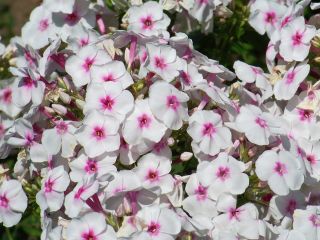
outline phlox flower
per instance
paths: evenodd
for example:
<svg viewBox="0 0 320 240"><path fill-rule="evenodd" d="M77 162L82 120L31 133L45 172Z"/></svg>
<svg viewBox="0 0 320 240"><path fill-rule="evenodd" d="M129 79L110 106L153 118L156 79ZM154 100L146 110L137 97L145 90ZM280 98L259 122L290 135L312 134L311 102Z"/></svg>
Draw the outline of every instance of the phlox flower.
<svg viewBox="0 0 320 240"><path fill-rule="evenodd" d="M146 44L147 49L148 57L145 64L146 64L146 68L150 71L158 75L164 80L168 82L170 82L176 77L179 75L179 71L181 67L180 59L177 57L176 50L170 46L164 45Z"/></svg>
<svg viewBox="0 0 320 240"><path fill-rule="evenodd" d="M106 115L112 116L120 122L122 122L128 113L133 109L134 105L134 99L131 93L127 90L123 90L121 84L118 82L106 82L102 84L90 84L87 89L86 98L86 102L83 110L85 114L94 109Z"/></svg>
<svg viewBox="0 0 320 240"><path fill-rule="evenodd" d="M11 227L19 222L22 216L22 213L26 210L28 202L27 196L23 190L20 182L16 180L8 180L1 183L0 188L0 222L2 222L5 227Z"/></svg>
<svg viewBox="0 0 320 240"><path fill-rule="evenodd" d="M157 155L153 153L148 153L138 160L137 166L134 170L139 177L142 183L142 187L147 188L145 189L159 188L161 189L161 193L164 194L168 193L172 191L174 186L174 180L170 173L171 169L171 160L165 157Z"/></svg>
<svg viewBox="0 0 320 240"><path fill-rule="evenodd" d="M176 130L182 127L184 121L188 120L188 112L187 103L190 97L185 93L180 91L170 84L163 81L154 83L150 88L149 93L149 103L151 110L157 119L165 124L170 129ZM161 92L161 94L158 93Z"/></svg>
<svg viewBox="0 0 320 240"><path fill-rule="evenodd" d="M310 42L316 33L316 28L310 25L306 25L304 17L300 16L302 17L298 17L285 26L281 31L281 42L279 48L280 53L284 60L289 61L303 61L308 55L311 44Z"/></svg>
<svg viewBox="0 0 320 240"><path fill-rule="evenodd" d="M175 239L175 236L180 232L181 228L181 224L177 214L171 210L166 208L161 208L157 206L149 206L151 207L146 207L142 209L137 213L136 217L137 229L138 231L131 236L131 239L135 240L160 239L166 239L171 240Z"/></svg>
<svg viewBox="0 0 320 240"><path fill-rule="evenodd" d="M7 86L7 87L0 89L0 110L2 111L10 117L14 118L15 117L20 113L21 109L21 108L16 105L13 101L13 86Z"/></svg>
<svg viewBox="0 0 320 240"><path fill-rule="evenodd" d="M203 185L199 180L197 176L197 174L192 174L189 179L186 185L186 192L189 196L185 198L182 203L183 209L189 213L189 215L194 216L200 216L198 215L204 216L210 218L217 216L216 201L210 197L208 193L208 189L210 185Z"/></svg>
<svg viewBox="0 0 320 240"><path fill-rule="evenodd" d="M157 36L163 32L161 31L166 31L166 28L170 25L170 20L168 16L164 14L161 5L154 1L149 1L140 6L133 6L129 9L128 13L128 30L148 37L153 36Z"/></svg>
<svg viewBox="0 0 320 240"><path fill-rule="evenodd" d="M56 211L60 209L63 204L64 198L64 193L69 185L70 181L68 173L64 170L63 166L58 166L48 172L45 178L43 178L42 183L41 190L37 193L36 198L37 203L40 207L42 211L49 209L49 211Z"/></svg>
<svg viewBox="0 0 320 240"><path fill-rule="evenodd" d="M222 194L218 200L217 207L218 211L223 213L213 219L214 224L216 228L220 231L228 230L232 230L234 232L245 239L259 239L259 225L258 216L259 214L257 208L252 203L247 203L237 208L237 202L235 197L231 195L227 194Z"/></svg>
<svg viewBox="0 0 320 240"><path fill-rule="evenodd" d="M279 195L287 195L289 192L289 190L299 190L304 181L304 177L301 165L298 161L290 152L282 150L278 152L278 153L272 150L267 150L260 155L256 162L256 173L260 180L269 182L268 184L272 191Z"/></svg>
<svg viewBox="0 0 320 240"><path fill-rule="evenodd" d="M276 82L274 88L274 94L276 99L279 100L288 100L292 98L295 94L298 89L299 85L305 80L309 73L310 69L310 65L305 63L301 63L295 67L293 66L285 73L282 80Z"/></svg>
<svg viewBox="0 0 320 240"><path fill-rule="evenodd" d="M52 13L42 6L39 6L33 10L30 16L30 20L23 27L21 33L23 41L28 44L35 49L39 49L45 46L49 43L49 39L53 39L57 38L57 31L56 27L53 22L52 17Z"/></svg>
<svg viewBox="0 0 320 240"><path fill-rule="evenodd" d="M115 240L117 239L116 234L112 227L106 224L106 221L104 215L96 212L92 212L86 214L79 218L72 219L68 227L66 232L66 236L68 240L80 240L78 239L87 240L107 240L105 239Z"/></svg>
<svg viewBox="0 0 320 240"><path fill-rule="evenodd" d="M84 148L86 154L90 157L95 157L102 154L106 152L111 152L115 151L119 148L120 144L120 137L118 133L119 126L119 122L114 118L110 116L104 115L100 113L93 109L85 118L83 121L83 125L76 133L76 137L78 141Z"/></svg>
<svg viewBox="0 0 320 240"><path fill-rule="evenodd" d="M43 146L45 147L49 154L54 155L58 154L61 149L61 156L66 158L71 157L73 156L74 152L74 148L76 147L77 143L76 137L74 135L76 129L72 122L60 120L55 123L55 127L51 129L48 129L43 132L41 141Z"/></svg>
<svg viewBox="0 0 320 240"><path fill-rule="evenodd" d="M86 205L86 201L93 195L98 192L99 184L97 181L95 181L93 176L90 176L83 178L83 180L77 183L75 187L71 192L66 195L64 203L65 209L65 213L71 218L77 217L81 212L82 210Z"/></svg>
<svg viewBox="0 0 320 240"><path fill-rule="evenodd" d="M311 240L315 240L319 239L320 235L319 228L320 230L320 213L319 215L320 210L319 206L307 206L306 210L301 209L297 209L294 213L293 218L294 218L293 225L293 229L303 234L305 238L306 239Z"/></svg>
<svg viewBox="0 0 320 240"><path fill-rule="evenodd" d="M67 73L71 76L74 83L76 87L80 87L85 85L92 81L92 71L93 73L92 67L96 65L102 65L107 63L111 61L111 57L105 51L93 46L87 46L82 48L81 48L79 52L75 55L68 58L65 65Z"/></svg>
<svg viewBox="0 0 320 240"><path fill-rule="evenodd" d="M147 139L154 142L158 142L165 135L166 127L156 119L150 109L148 98L143 100L136 100L134 109L132 113L128 116L123 126L123 136L125 141L130 144L136 144L141 142Z"/></svg>
<svg viewBox="0 0 320 240"><path fill-rule="evenodd" d="M197 172L197 177L201 183L205 186L209 186L208 190L208 194L211 198L215 200L223 193L230 193L236 195L243 194L249 184L249 180L248 176L244 172L246 167L244 163L235 159L231 156L229 156L225 153L220 153L214 161L210 162L202 162L198 165Z"/></svg>
<svg viewBox="0 0 320 240"><path fill-rule="evenodd" d="M194 143L198 144L202 152L206 154L214 155L218 153L221 149L225 149L231 146L231 134L230 130L222 125L222 120L219 114L215 113L212 111L205 110L203 111L197 111L190 117L189 122L189 126L187 130L188 134L192 137Z"/></svg>
<svg viewBox="0 0 320 240"><path fill-rule="evenodd" d="M92 67L92 82L95 83L116 82L122 83L121 84L122 88L124 89L132 85L133 81L132 77L131 76L127 71L124 64L122 62L118 61L112 61L103 65L95 66Z"/></svg>

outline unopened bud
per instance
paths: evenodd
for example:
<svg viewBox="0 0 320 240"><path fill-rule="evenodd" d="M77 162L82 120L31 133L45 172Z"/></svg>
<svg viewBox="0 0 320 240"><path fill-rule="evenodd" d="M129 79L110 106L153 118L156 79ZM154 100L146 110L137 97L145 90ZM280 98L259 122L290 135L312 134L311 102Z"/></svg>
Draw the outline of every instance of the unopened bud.
<svg viewBox="0 0 320 240"><path fill-rule="evenodd" d="M82 100L78 99L76 99L75 103L78 108L82 110L83 110L83 108L85 104L86 103Z"/></svg>
<svg viewBox="0 0 320 240"><path fill-rule="evenodd" d="M59 91L59 96L62 102L66 104L70 104L71 100L70 94L69 96L67 93L61 91L60 93Z"/></svg>
<svg viewBox="0 0 320 240"><path fill-rule="evenodd" d="M63 116L67 114L68 111L67 108L62 105L58 104L52 104L52 109L58 114Z"/></svg>
<svg viewBox="0 0 320 240"><path fill-rule="evenodd" d="M167 143L169 147L170 145L170 147L174 145L175 143L175 142L174 138L171 137L167 139Z"/></svg>
<svg viewBox="0 0 320 240"><path fill-rule="evenodd" d="M193 153L189 152L183 152L180 156L181 161L187 161L191 159L193 155Z"/></svg>

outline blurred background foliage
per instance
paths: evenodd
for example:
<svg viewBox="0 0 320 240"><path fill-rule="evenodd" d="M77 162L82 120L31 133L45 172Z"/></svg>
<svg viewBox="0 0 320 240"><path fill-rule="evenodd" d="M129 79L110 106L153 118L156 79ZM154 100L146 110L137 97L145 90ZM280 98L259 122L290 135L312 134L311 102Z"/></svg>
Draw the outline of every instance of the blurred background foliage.
<svg viewBox="0 0 320 240"><path fill-rule="evenodd" d="M247 22L249 13L247 8L248 0L233 0L229 8L234 13L229 17L216 16L214 20L214 28L212 33L204 34L199 30L189 33L189 37L193 40L195 48L209 57L218 61L231 70L234 60L242 60L248 63L265 68L265 53L268 41L267 36L261 36L252 29ZM0 34L3 43L8 44L12 36L20 35L21 28L28 19L30 13L35 6L39 5L42 0L0 0ZM40 226L40 213L35 203L35 194L40 183L28 183L25 189L28 195L29 202L27 211L24 215L22 220L17 226L7 229L0 225L0 240L15 240L19 239L30 240L35 240L40 238L41 231ZM194 166L188 166L180 164L174 168L175 173L187 172L193 169ZM15 162L14 158L5 159L6 164L12 169ZM104 0L109 4L113 1L118 3L125 0ZM194 161L189 164L194 165Z"/></svg>

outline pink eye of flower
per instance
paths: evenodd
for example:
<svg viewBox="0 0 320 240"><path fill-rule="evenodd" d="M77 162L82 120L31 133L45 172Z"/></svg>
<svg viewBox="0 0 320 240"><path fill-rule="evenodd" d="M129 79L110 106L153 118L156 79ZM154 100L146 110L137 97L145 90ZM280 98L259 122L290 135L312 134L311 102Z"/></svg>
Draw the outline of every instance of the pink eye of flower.
<svg viewBox="0 0 320 240"><path fill-rule="evenodd" d="M54 181L53 181L50 179L48 179L45 183L45 192L48 193L53 191L53 189Z"/></svg>
<svg viewBox="0 0 320 240"><path fill-rule="evenodd" d="M288 173L287 169L285 164L280 162L276 162L275 164L274 171L280 175L281 176L282 176Z"/></svg>
<svg viewBox="0 0 320 240"><path fill-rule="evenodd" d="M221 180L223 181L230 177L230 169L227 167L220 166L218 169L217 173L216 171L216 176Z"/></svg>
<svg viewBox="0 0 320 240"><path fill-rule="evenodd" d="M311 110L303 109L299 109L298 111L300 118L301 121L310 121L313 115L313 112Z"/></svg>
<svg viewBox="0 0 320 240"><path fill-rule="evenodd" d="M197 196L197 200L205 200L207 197L207 187L205 187L200 184L196 190L195 189L195 193Z"/></svg>
<svg viewBox="0 0 320 240"><path fill-rule="evenodd" d="M87 232L83 233L81 237L82 237L82 240L95 240L97 239L95 234L93 230L91 229Z"/></svg>
<svg viewBox="0 0 320 240"><path fill-rule="evenodd" d="M265 22L273 25L276 21L276 13L274 12L268 12L266 13L265 14Z"/></svg>
<svg viewBox="0 0 320 240"><path fill-rule="evenodd" d="M159 173L155 170L149 170L147 177L147 179L153 182L153 181L157 181L159 177L158 174Z"/></svg>
<svg viewBox="0 0 320 240"><path fill-rule="evenodd" d="M3 101L7 104L10 104L12 101L12 90L8 88L4 90L1 99L2 97Z"/></svg>
<svg viewBox="0 0 320 240"><path fill-rule="evenodd" d="M89 41L89 39L87 38L82 38L82 40L81 38L79 42L81 47L88 45Z"/></svg>
<svg viewBox="0 0 320 240"><path fill-rule="evenodd" d="M259 117L258 116L255 120L255 123L261 127L262 128L266 128L268 126L265 120Z"/></svg>
<svg viewBox="0 0 320 240"><path fill-rule="evenodd" d="M177 98L176 96L172 95L170 96L168 96L167 99L167 107L172 109L176 111L180 105L180 103Z"/></svg>
<svg viewBox="0 0 320 240"><path fill-rule="evenodd" d="M94 58L88 58L90 57L86 58L82 66L86 72L88 72L93 64L94 62Z"/></svg>
<svg viewBox="0 0 320 240"><path fill-rule="evenodd" d="M308 162L312 165L316 164L317 160L316 162L316 159L314 155L307 155L306 158Z"/></svg>
<svg viewBox="0 0 320 240"><path fill-rule="evenodd" d="M115 102L110 96L106 96L105 98L100 99L100 101L104 110L108 110L111 111Z"/></svg>
<svg viewBox="0 0 320 240"><path fill-rule="evenodd" d="M32 133L27 133L25 137L26 140L25 145L30 147L31 146L33 145L34 141L34 137Z"/></svg>
<svg viewBox="0 0 320 240"><path fill-rule="evenodd" d="M56 125L57 133L61 135L65 134L67 132L68 128L68 125L64 122L62 121L60 122Z"/></svg>
<svg viewBox="0 0 320 240"><path fill-rule="evenodd" d="M141 21L143 25L143 29L146 29L151 30L153 26L153 21L151 16L147 16L147 17L141 19Z"/></svg>
<svg viewBox="0 0 320 240"><path fill-rule="evenodd" d="M293 215L294 211L297 207L297 202L295 200L291 199L288 203L287 208L286 206L286 210L289 214Z"/></svg>
<svg viewBox="0 0 320 240"><path fill-rule="evenodd" d="M292 42L294 46L300 45L302 40L303 34L301 34L298 30L292 37Z"/></svg>
<svg viewBox="0 0 320 240"><path fill-rule="evenodd" d="M44 31L49 27L49 23L48 19L44 19L39 22L39 26L38 27L39 31L43 32Z"/></svg>
<svg viewBox="0 0 320 240"><path fill-rule="evenodd" d="M103 77L103 81L106 82L114 81L115 78L114 77L112 73L110 73L104 76Z"/></svg>
<svg viewBox="0 0 320 240"><path fill-rule="evenodd" d="M151 122L151 118L146 114L143 114L139 117L138 118L139 127L141 128L147 128L149 127Z"/></svg>
<svg viewBox="0 0 320 240"><path fill-rule="evenodd" d="M314 227L320 227L320 219L318 215L314 214L312 215L311 215L309 219L312 223Z"/></svg>
<svg viewBox="0 0 320 240"><path fill-rule="evenodd" d="M229 218L230 220L235 219L239 221L239 216L241 212L241 211L235 208L231 208L229 211Z"/></svg>
<svg viewBox="0 0 320 240"><path fill-rule="evenodd" d="M33 57L32 57L30 52L29 51L25 51L24 56L24 57L26 60L30 65L34 65L34 64L36 61L37 60Z"/></svg>
<svg viewBox="0 0 320 240"><path fill-rule="evenodd" d="M203 5L208 4L208 0L198 0L198 1L200 5L205 4Z"/></svg>
<svg viewBox="0 0 320 240"><path fill-rule="evenodd" d="M1 195L3 196L0 196L0 207L5 208L7 208L9 204L9 201L5 195Z"/></svg>
<svg viewBox="0 0 320 240"><path fill-rule="evenodd" d="M151 221L151 222L148 226L147 231L150 235L155 236L159 234L160 230L160 226L157 222Z"/></svg>
<svg viewBox="0 0 320 240"><path fill-rule="evenodd" d="M212 137L216 131L216 129L212 123L205 123L204 125L203 123L202 134L203 136L207 136Z"/></svg>
<svg viewBox="0 0 320 240"><path fill-rule="evenodd" d="M166 64L164 59L161 57L155 57L154 60L155 63L154 63L156 67L162 70L165 68L166 68Z"/></svg>
<svg viewBox="0 0 320 240"><path fill-rule="evenodd" d="M159 153L159 152L167 146L167 142L164 140L159 141L161 142L156 143L153 147L154 150Z"/></svg>
<svg viewBox="0 0 320 240"><path fill-rule="evenodd" d="M95 139L96 137L96 140L101 140L105 138L105 132L104 128L100 127L95 127L93 130L93 134L92 134Z"/></svg>
<svg viewBox="0 0 320 240"><path fill-rule="evenodd" d="M29 77L24 77L23 80L23 84L22 82L23 86L24 86L28 88L32 88L35 84L35 82L32 78L28 76Z"/></svg>
<svg viewBox="0 0 320 240"><path fill-rule="evenodd" d="M97 164L97 162L93 160L89 159L86 163L85 170L87 173L93 174L91 173L96 173L98 169Z"/></svg>

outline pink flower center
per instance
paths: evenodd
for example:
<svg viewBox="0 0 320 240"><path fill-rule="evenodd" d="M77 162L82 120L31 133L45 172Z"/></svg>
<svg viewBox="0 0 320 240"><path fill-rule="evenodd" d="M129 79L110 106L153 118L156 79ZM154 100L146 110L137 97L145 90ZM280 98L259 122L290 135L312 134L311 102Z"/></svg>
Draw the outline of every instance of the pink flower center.
<svg viewBox="0 0 320 240"><path fill-rule="evenodd" d="M239 219L241 211L235 208L230 208L229 213L229 218L230 220L235 219L238 221L239 221Z"/></svg>
<svg viewBox="0 0 320 240"><path fill-rule="evenodd" d="M266 128L268 126L265 120L259 117L258 116L255 120L255 123L262 128Z"/></svg>
<svg viewBox="0 0 320 240"><path fill-rule="evenodd" d="M287 74L285 83L289 85L290 84L295 80L295 73L296 72L292 71Z"/></svg>
<svg viewBox="0 0 320 240"><path fill-rule="evenodd" d="M26 134L25 139L25 145L30 147L31 146L32 146L34 142L34 138L33 134L29 132L29 133Z"/></svg>
<svg viewBox="0 0 320 240"><path fill-rule="evenodd" d="M176 96L172 95L168 96L167 97L167 107L172 109L176 111L180 105L180 103L177 98Z"/></svg>
<svg viewBox="0 0 320 240"><path fill-rule="evenodd" d="M157 152L158 153L162 151L167 145L167 141L166 140L162 140L160 141L153 146L153 150Z"/></svg>
<svg viewBox="0 0 320 240"><path fill-rule="evenodd" d="M160 57L155 57L154 60L156 68L160 68L158 69L162 70L166 68L166 64L164 58Z"/></svg>
<svg viewBox="0 0 320 240"><path fill-rule="evenodd" d="M228 178L230 177L230 169L227 167L220 166L218 169L217 173L216 171L216 175L220 180L224 181Z"/></svg>
<svg viewBox="0 0 320 240"><path fill-rule="evenodd" d="M1 195L3 196L0 196L0 207L4 208L8 208L9 204L9 201L5 195Z"/></svg>
<svg viewBox="0 0 320 240"><path fill-rule="evenodd" d="M203 136L207 136L211 137L216 133L216 129L212 123L207 123L203 124L202 130L202 134Z"/></svg>
<svg viewBox="0 0 320 240"><path fill-rule="evenodd" d="M25 51L24 56L27 62L32 66L35 64L36 60L31 54L29 51Z"/></svg>
<svg viewBox="0 0 320 240"><path fill-rule="evenodd" d="M305 121L310 122L313 116L313 112L311 110L303 109L298 109L299 116L301 121Z"/></svg>
<svg viewBox="0 0 320 240"><path fill-rule="evenodd" d="M198 188L195 191L196 196L197 194L197 199L198 201L205 200L207 197L207 187L205 187L200 184L199 184Z"/></svg>
<svg viewBox="0 0 320 240"><path fill-rule="evenodd" d="M203 4L204 5L208 4L208 0L198 0L199 4L202 5Z"/></svg>
<svg viewBox="0 0 320 240"><path fill-rule="evenodd" d="M141 18L141 21L143 25L143 29L146 30L151 30L153 27L153 21L151 16L148 16L144 18Z"/></svg>
<svg viewBox="0 0 320 240"><path fill-rule="evenodd" d="M146 179L152 182L154 182L158 180L159 179L159 175L157 170L152 170L151 168L148 172L147 177L146 175Z"/></svg>
<svg viewBox="0 0 320 240"><path fill-rule="evenodd" d="M97 172L98 170L97 162L91 159L88 159L86 163L85 170L87 173L92 174Z"/></svg>
<svg viewBox="0 0 320 240"><path fill-rule="evenodd" d="M100 101L104 110L108 110L111 111L115 102L110 96L106 96L105 98L100 99Z"/></svg>
<svg viewBox="0 0 320 240"><path fill-rule="evenodd" d="M265 15L265 19L264 19L266 23L268 23L272 25L274 25L276 21L276 13L272 11L273 12L266 12Z"/></svg>
<svg viewBox="0 0 320 240"><path fill-rule="evenodd" d="M316 164L317 161L314 155L307 155L306 158L308 162L312 165Z"/></svg>
<svg viewBox="0 0 320 240"><path fill-rule="evenodd" d="M82 236L82 240L97 240L97 238L93 230L91 229L87 232L82 233L81 238Z"/></svg>
<svg viewBox="0 0 320 240"><path fill-rule="evenodd" d="M151 118L146 114L142 114L139 118L138 116L138 122L139 126L141 129L146 128L148 128L149 127L151 122Z"/></svg>
<svg viewBox="0 0 320 240"><path fill-rule="evenodd" d="M300 45L302 42L301 42L302 40L303 34L298 31L292 36L292 42L294 46Z"/></svg>
<svg viewBox="0 0 320 240"><path fill-rule="evenodd" d="M9 88L5 89L4 89L2 94L1 99L3 99L4 103L9 104L12 102L12 90Z"/></svg>
<svg viewBox="0 0 320 240"><path fill-rule="evenodd" d="M52 192L53 190L54 181L49 178L45 183L45 192L48 193Z"/></svg>
<svg viewBox="0 0 320 240"><path fill-rule="evenodd" d="M294 211L297 207L297 203L294 199L290 199L286 207L286 211L290 214L293 215Z"/></svg>
<svg viewBox="0 0 320 240"><path fill-rule="evenodd" d="M67 131L68 130L68 126L65 122L61 121L56 125L57 134L58 133L60 135L64 135Z"/></svg>
<svg viewBox="0 0 320 240"><path fill-rule="evenodd" d="M89 41L89 39L87 38L84 38L80 39L79 43L81 47L83 47L87 45L88 45Z"/></svg>
<svg viewBox="0 0 320 240"><path fill-rule="evenodd" d="M103 77L103 81L106 82L114 81L115 78L114 77L112 73L110 73L104 76Z"/></svg>
<svg viewBox="0 0 320 240"><path fill-rule="evenodd" d="M158 222L151 221L149 225L148 226L147 231L150 235L155 236L157 236L159 234L160 230L160 224L156 223Z"/></svg>
<svg viewBox="0 0 320 240"><path fill-rule="evenodd" d="M38 30L41 32L45 31L49 26L49 22L48 19L42 19L39 23Z"/></svg>
<svg viewBox="0 0 320 240"><path fill-rule="evenodd" d="M23 80L22 85L27 88L33 88L35 85L36 81L34 81L31 77L27 76L29 77L24 77Z"/></svg>
<svg viewBox="0 0 320 240"><path fill-rule="evenodd" d="M314 214L312 215L311 215L309 219L312 223L314 227L320 227L320 219L318 215Z"/></svg>
<svg viewBox="0 0 320 240"><path fill-rule="evenodd" d="M288 173L287 169L285 164L280 162L276 162L274 167L274 171L280 175L281 176L282 176Z"/></svg>
<svg viewBox="0 0 320 240"><path fill-rule="evenodd" d="M104 139L105 139L105 129L102 127L95 127L93 130L92 136L98 141L100 141Z"/></svg>
<svg viewBox="0 0 320 240"><path fill-rule="evenodd" d="M82 66L83 68L86 72L90 72L89 71L94 62L94 58L91 58L87 57L84 62Z"/></svg>

